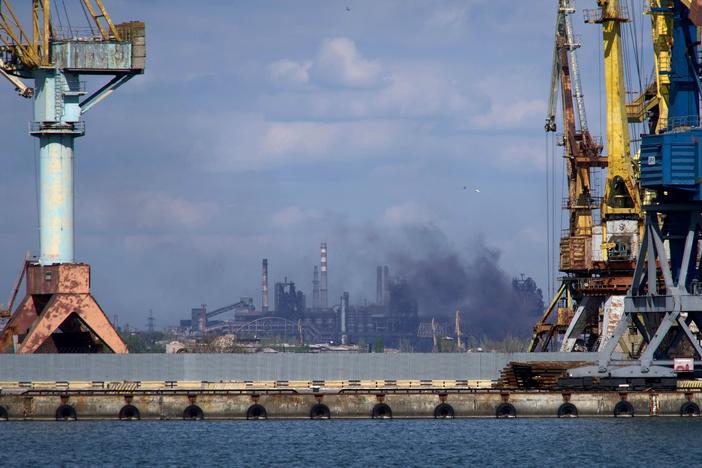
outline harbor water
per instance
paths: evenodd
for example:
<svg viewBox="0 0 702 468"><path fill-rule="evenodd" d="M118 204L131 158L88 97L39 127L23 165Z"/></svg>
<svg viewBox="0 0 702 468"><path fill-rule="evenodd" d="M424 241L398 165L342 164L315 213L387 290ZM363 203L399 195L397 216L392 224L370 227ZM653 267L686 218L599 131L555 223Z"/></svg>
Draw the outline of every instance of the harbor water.
<svg viewBox="0 0 702 468"><path fill-rule="evenodd" d="M4 466L175 466L285 466L289 467L458 466L578 466L699 466L702 459L702 418L647 418L621 419L521 419L391 420L145 421L5 422L0 425L6 445L3 451Z"/></svg>

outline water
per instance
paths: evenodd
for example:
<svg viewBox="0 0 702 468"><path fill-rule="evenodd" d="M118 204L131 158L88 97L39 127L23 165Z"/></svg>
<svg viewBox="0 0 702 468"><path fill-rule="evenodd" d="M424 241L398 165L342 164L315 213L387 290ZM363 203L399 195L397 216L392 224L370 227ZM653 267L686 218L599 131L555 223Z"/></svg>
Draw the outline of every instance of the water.
<svg viewBox="0 0 702 468"><path fill-rule="evenodd" d="M3 438L2 459L4 466L208 466L365 467L387 466L398 467L455 466L578 466L701 466L702 459L702 418L632 418L625 419L403 420L242 421L7 422L0 425Z"/></svg>

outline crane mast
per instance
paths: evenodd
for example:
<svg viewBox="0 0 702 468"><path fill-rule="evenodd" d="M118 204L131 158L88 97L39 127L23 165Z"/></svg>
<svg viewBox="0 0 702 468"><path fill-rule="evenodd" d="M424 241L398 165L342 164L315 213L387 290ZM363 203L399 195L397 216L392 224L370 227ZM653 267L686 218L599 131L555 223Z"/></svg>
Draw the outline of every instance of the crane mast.
<svg viewBox="0 0 702 468"><path fill-rule="evenodd" d="M566 273L556 294L536 326L529 347L530 351L547 351L553 342L553 338L566 332L568 310L573 308L573 296L578 296L577 289L580 281L590 277L592 269L593 211L597 206L597 199L594 195L591 179L591 169L606 167L606 160L601 157L601 147L590 134L588 129L583 98L579 81L576 50L579 46L575 40L569 16L575 12L569 0L559 0L558 6L554 47L549 115L547 115L546 132L555 131L555 108L560 88L564 129L562 143L564 150L564 162L568 187L568 197L564 204L569 214L568 234L560 240L560 270ZM551 318L563 298L566 306L558 309L558 317L555 324ZM579 131L576 125L576 109L580 126Z"/></svg>

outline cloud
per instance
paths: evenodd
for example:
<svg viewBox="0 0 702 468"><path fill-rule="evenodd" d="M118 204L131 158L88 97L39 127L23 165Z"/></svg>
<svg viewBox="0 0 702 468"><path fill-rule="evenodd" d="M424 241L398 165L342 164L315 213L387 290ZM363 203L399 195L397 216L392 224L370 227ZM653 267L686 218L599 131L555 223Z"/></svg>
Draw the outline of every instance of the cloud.
<svg viewBox="0 0 702 468"><path fill-rule="evenodd" d="M381 219L381 224L390 227L399 227L411 225L427 225L433 222L433 217L428 209L423 206L413 202L410 202L389 207L384 212Z"/></svg>
<svg viewBox="0 0 702 468"><path fill-rule="evenodd" d="M268 67L269 78L271 82L282 87L299 87L309 83L309 71L312 65L311 62L300 63L287 59L272 62Z"/></svg>
<svg viewBox="0 0 702 468"><path fill-rule="evenodd" d="M322 215L320 211L311 209L304 209L297 206L289 206L271 215L271 224L276 227L283 228L299 225L303 225L320 219Z"/></svg>
<svg viewBox="0 0 702 468"><path fill-rule="evenodd" d="M354 42L348 38L338 37L339 38L328 39L323 42L311 70L312 77L327 86L355 88L368 88L380 86L384 81L382 73L382 68L379 62L366 59L358 50Z"/></svg>
<svg viewBox="0 0 702 468"><path fill-rule="evenodd" d="M527 126L531 126L533 122L537 122L539 117L544 117L546 110L546 102L541 99L533 99L529 100L519 100L511 102L497 102L493 103L489 112L477 115L472 118L472 124L478 128L521 128Z"/></svg>
<svg viewBox="0 0 702 468"><path fill-rule="evenodd" d="M110 231L127 229L131 231L147 230L167 231L181 229L195 229L204 227L218 213L219 209L216 203L208 201L202 202L189 200L177 195L161 191L138 191L115 193L80 201L79 210L82 219L86 220L85 224L93 228L102 229Z"/></svg>
<svg viewBox="0 0 702 468"><path fill-rule="evenodd" d="M444 70L430 63L424 64L398 65L389 70L384 87L369 89L318 89L313 92L299 92L293 89L288 92L267 95L262 100L263 109L270 118L284 120L342 120L384 118L421 119L442 117L464 121L482 105L486 106L485 99L481 93L472 93L470 87L461 85L455 80L450 71Z"/></svg>
<svg viewBox="0 0 702 468"><path fill-rule="evenodd" d="M203 126L203 131L193 144L190 157L199 163L204 161L207 170L235 172L258 171L279 168L287 165L326 161L331 162L368 159L402 146L406 123L384 120L344 121L340 122L270 121L260 114L235 114L220 118L202 117L197 124Z"/></svg>
<svg viewBox="0 0 702 468"><path fill-rule="evenodd" d="M436 9L427 20L427 23L430 27L443 30L447 29L462 28L467 24L467 6L453 6L455 7L440 8Z"/></svg>

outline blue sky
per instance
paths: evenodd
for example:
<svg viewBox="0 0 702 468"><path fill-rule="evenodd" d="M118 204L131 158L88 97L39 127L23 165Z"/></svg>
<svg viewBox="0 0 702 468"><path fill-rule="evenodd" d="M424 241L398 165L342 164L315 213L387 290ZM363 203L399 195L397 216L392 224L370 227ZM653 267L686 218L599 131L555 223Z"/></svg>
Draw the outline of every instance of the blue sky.
<svg viewBox="0 0 702 468"><path fill-rule="evenodd" d="M142 329L152 308L158 326L175 323L201 302L215 308L252 295L259 304L260 260L269 257L272 281L288 276L309 292L320 241L325 240L330 248L330 298L350 290L353 303L374 298L375 266L388 261L391 249L414 248L405 233L410 228L429 225L443 233L442 245L469 257L485 246L500 252L498 262L509 276L525 272L543 286L546 278L544 122L551 62L556 0L370 1L106 1L115 22L139 19L147 23L147 71L86 115L87 133L76 145L76 259L93 265L93 291L106 312ZM5 85L0 91L3 149L0 160L0 283L9 292L25 251L37 251L35 143L26 133L32 107ZM598 134L597 27L583 24L580 12L574 22L587 47L580 52L592 126Z"/></svg>

